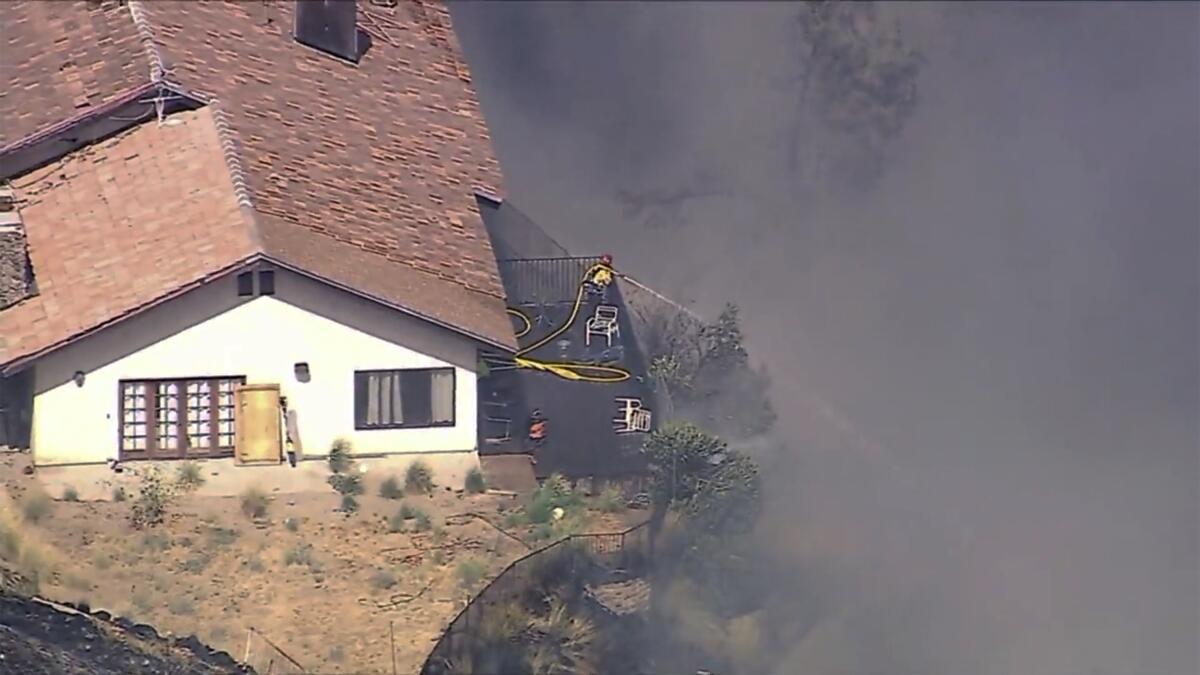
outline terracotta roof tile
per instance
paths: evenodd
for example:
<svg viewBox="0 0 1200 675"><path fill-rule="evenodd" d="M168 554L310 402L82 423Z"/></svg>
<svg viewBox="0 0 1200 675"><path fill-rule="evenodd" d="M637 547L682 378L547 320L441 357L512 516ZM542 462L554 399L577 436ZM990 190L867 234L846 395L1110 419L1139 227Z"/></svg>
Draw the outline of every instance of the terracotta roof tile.
<svg viewBox="0 0 1200 675"><path fill-rule="evenodd" d="M249 223L236 202L209 108L172 115L171 124L140 126L79 151L12 181L40 294L0 313L0 363L38 351L107 322L257 252Z"/></svg>
<svg viewBox="0 0 1200 675"><path fill-rule="evenodd" d="M492 249L477 211L474 190L500 191L500 175L481 112L444 5L409 1L393 9L360 2L359 26L373 35L372 45L358 65L345 63L296 43L291 37L294 2L196 2L192 0L118 3L112 2L0 2L3 25L21 25L20 37L5 27L6 57L24 65L6 72L6 90L33 88L40 98L5 96L0 113L22 124L5 131L5 143L67 117L78 90L112 96L149 79L151 62L162 62L166 80L215 103L220 152L237 194L256 213L258 252L495 344L515 347ZM238 252L212 243L212 234L195 222L179 222L192 237L185 269L234 262ZM140 222L163 207L153 194L134 200L122 193L122 223ZM106 169L77 177L79 193L113 194ZM92 76L80 85L69 75L56 75L64 49ZM120 293L105 298L106 313L131 309L122 305L142 295ZM49 318L37 333L52 333L63 324L61 317ZM151 149L128 146L119 161ZM121 260L93 260L119 271ZM191 281L154 277L162 286ZM81 263L65 254L59 269ZM195 157L194 164L209 166L214 159ZM156 236L154 225L144 225L147 236ZM9 344L0 354L22 351Z"/></svg>
<svg viewBox="0 0 1200 675"><path fill-rule="evenodd" d="M128 9L116 1L108 0L102 3L0 2L0 57L4 67L0 69L0 147L41 129L95 107L148 80L150 69Z"/></svg>

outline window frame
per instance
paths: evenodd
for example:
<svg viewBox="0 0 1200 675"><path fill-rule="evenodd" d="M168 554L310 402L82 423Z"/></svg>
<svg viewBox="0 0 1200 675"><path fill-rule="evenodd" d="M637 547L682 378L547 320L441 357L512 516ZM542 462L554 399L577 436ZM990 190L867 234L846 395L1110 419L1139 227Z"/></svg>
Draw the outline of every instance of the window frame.
<svg viewBox="0 0 1200 675"><path fill-rule="evenodd" d="M246 385L246 375L222 375L218 376L159 378L128 378L117 380L117 456L120 461L134 461L232 457L235 453L236 437L236 386ZM188 384L203 383L209 384L209 446L201 448L191 447L189 437L190 422L188 418ZM148 388L142 393L146 400L144 449L125 449L125 389L127 385L141 385ZM157 387L162 384L177 384L178 390L176 429L178 448L158 448L158 432L157 407ZM230 446L219 446L221 416L220 387L221 382L232 382L234 386L232 393L234 397L230 405L233 411L234 441ZM156 390L152 395L148 385L153 385Z"/></svg>
<svg viewBox="0 0 1200 675"><path fill-rule="evenodd" d="M407 429L451 428L457 426L457 368L450 366L433 367L354 370L352 376L352 414L355 431L367 431ZM417 373L422 372L430 374L430 399L432 404L432 374L439 372L450 372L451 393L451 420L442 422L432 421L432 409L430 423L395 422L384 424L366 424L365 415L360 420L359 390L358 381L360 376L387 374L397 376L403 373Z"/></svg>

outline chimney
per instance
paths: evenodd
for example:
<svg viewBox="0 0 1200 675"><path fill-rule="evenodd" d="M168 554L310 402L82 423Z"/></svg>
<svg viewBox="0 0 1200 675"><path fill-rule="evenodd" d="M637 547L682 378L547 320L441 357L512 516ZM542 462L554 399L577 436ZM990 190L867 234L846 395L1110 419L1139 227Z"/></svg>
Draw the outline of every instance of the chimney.
<svg viewBox="0 0 1200 675"><path fill-rule="evenodd" d="M25 235L15 201L15 195L9 186L0 186L0 310L22 300L32 293L32 271L28 255Z"/></svg>
<svg viewBox="0 0 1200 675"><path fill-rule="evenodd" d="M356 24L357 14L357 0L295 0L295 16L294 37L297 42L347 61L357 63L361 55L358 32Z"/></svg>

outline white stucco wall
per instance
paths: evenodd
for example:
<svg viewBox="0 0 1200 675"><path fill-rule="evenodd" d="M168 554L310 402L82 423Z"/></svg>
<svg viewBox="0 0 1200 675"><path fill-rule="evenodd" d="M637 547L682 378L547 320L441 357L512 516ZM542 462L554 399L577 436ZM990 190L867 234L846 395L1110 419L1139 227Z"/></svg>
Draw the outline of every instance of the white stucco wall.
<svg viewBox="0 0 1200 675"><path fill-rule="evenodd" d="M284 270L276 273L276 295L238 298L234 277L219 280L50 355L35 363L35 392L32 449L38 465L101 463L117 455L119 380L126 379L245 375L248 383L278 383L291 408L297 411L305 456L324 455L336 437L350 438L355 453L423 453L432 458L444 453L472 453L476 446L476 343L460 335ZM357 370L444 367L456 368L455 423L453 427L358 431L354 429L353 371ZM306 384L296 381L293 364L308 362L312 377ZM82 388L71 380L76 370L86 373ZM457 467L463 460L457 456L449 462Z"/></svg>

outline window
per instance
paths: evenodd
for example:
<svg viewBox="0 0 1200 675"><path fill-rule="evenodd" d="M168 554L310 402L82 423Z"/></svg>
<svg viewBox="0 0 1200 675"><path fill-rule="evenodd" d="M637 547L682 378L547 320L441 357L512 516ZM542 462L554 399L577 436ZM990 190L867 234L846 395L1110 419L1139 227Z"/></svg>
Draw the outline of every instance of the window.
<svg viewBox="0 0 1200 675"><path fill-rule="evenodd" d="M245 272L237 275L237 291L239 296L249 296L253 295L253 274L250 272Z"/></svg>
<svg viewBox="0 0 1200 675"><path fill-rule="evenodd" d="M271 270L258 271L259 295L275 295L275 273Z"/></svg>
<svg viewBox="0 0 1200 675"><path fill-rule="evenodd" d="M245 382L243 377L138 381L120 382L120 408L119 447L121 459L223 456L232 454L235 440L234 417L234 387Z"/></svg>
<svg viewBox="0 0 1200 675"><path fill-rule="evenodd" d="M455 377L453 368L362 371L355 373L355 429L376 429L453 426L455 422Z"/></svg>

